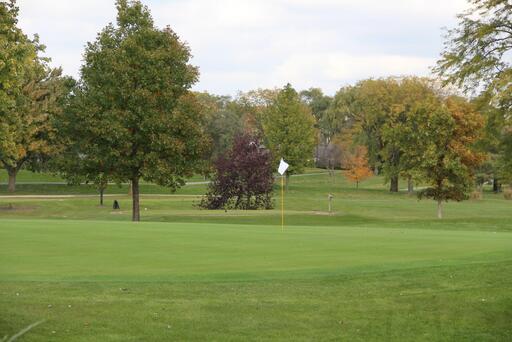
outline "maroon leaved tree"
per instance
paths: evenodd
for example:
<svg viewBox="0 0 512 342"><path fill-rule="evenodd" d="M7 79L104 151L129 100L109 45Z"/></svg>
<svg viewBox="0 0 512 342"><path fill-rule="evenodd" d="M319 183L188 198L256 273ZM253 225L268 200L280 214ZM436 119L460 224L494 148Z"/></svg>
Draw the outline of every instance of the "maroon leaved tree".
<svg viewBox="0 0 512 342"><path fill-rule="evenodd" d="M219 157L214 164L215 173L212 181L209 186L207 194L200 203L200 207L208 209L272 209L272 196L274 180L272 166L272 157L270 152L266 148L262 147L258 138L245 133L235 137L232 148L224 155Z"/></svg>

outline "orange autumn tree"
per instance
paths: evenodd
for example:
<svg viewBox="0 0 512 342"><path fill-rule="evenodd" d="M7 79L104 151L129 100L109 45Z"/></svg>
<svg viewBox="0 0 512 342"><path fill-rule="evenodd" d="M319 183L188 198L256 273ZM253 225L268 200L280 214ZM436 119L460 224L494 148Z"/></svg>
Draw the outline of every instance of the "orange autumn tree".
<svg viewBox="0 0 512 342"><path fill-rule="evenodd" d="M359 183L372 176L372 172L368 165L367 150L365 146L359 146L354 147L353 151L347 151L345 159L345 166L348 168L344 174L347 179L352 182L356 182L356 188L358 188Z"/></svg>

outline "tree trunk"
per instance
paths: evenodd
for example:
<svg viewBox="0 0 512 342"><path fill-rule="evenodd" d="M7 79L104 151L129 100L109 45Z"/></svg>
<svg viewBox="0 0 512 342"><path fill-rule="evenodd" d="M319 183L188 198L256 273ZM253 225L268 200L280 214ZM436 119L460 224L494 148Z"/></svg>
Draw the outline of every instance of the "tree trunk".
<svg viewBox="0 0 512 342"><path fill-rule="evenodd" d="M233 209L240 209L241 205L242 205L243 197L243 193L240 191L238 191L238 194L236 196L236 201L234 205ZM229 200L228 200L224 202L225 204L229 205ZM226 208L224 207L223 207L224 209Z"/></svg>
<svg viewBox="0 0 512 342"><path fill-rule="evenodd" d="M484 183L478 183L477 188L478 192L483 193L483 191Z"/></svg>
<svg viewBox="0 0 512 342"><path fill-rule="evenodd" d="M104 188L100 188L100 206L103 206L104 204Z"/></svg>
<svg viewBox="0 0 512 342"><path fill-rule="evenodd" d="M16 178L18 171L18 169L16 168L7 168L9 180L8 178L8 191L12 193L15 192L16 186Z"/></svg>
<svg viewBox="0 0 512 342"><path fill-rule="evenodd" d="M438 200L437 207L437 215L438 219L442 219L443 215L442 201L440 200Z"/></svg>
<svg viewBox="0 0 512 342"><path fill-rule="evenodd" d="M132 191L132 222L136 222L140 221L140 215L139 194L139 181L138 177L132 179L131 185Z"/></svg>
<svg viewBox="0 0 512 342"><path fill-rule="evenodd" d="M500 188L499 179L497 178L493 178L493 192L496 193L500 192Z"/></svg>
<svg viewBox="0 0 512 342"><path fill-rule="evenodd" d="M290 174L287 172L285 172L285 191L288 191L289 183Z"/></svg>
<svg viewBox="0 0 512 342"><path fill-rule="evenodd" d="M390 180L390 192L398 192L399 181L398 176L392 176Z"/></svg>
<svg viewBox="0 0 512 342"><path fill-rule="evenodd" d="M356 189L358 189L358 187L359 181L356 181Z"/></svg>
<svg viewBox="0 0 512 342"><path fill-rule="evenodd" d="M408 176L408 194L412 194L414 191L414 186L413 181L411 176Z"/></svg>
<svg viewBox="0 0 512 342"><path fill-rule="evenodd" d="M329 159L328 162L328 169L329 175L333 184L335 183L335 166L334 161L333 159Z"/></svg>

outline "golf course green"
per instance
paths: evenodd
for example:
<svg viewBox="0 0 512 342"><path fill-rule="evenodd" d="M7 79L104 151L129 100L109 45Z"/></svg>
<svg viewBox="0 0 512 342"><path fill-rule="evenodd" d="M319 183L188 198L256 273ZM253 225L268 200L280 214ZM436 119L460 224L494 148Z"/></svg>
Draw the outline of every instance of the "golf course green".
<svg viewBox="0 0 512 342"><path fill-rule="evenodd" d="M365 272L509 260L512 256L512 234L474 231L466 232L412 229L363 229L355 227L288 227L284 230L276 226L253 226L181 223L151 223L129 224L117 222L53 221L24 221L5 220L0 222L1 242L1 274L8 279L19 281L149 281L234 281L308 278Z"/></svg>

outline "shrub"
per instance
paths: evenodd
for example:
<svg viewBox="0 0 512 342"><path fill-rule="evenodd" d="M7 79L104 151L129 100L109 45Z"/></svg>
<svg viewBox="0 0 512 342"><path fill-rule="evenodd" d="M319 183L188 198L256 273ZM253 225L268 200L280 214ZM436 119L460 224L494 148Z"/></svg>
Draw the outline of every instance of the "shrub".
<svg viewBox="0 0 512 342"><path fill-rule="evenodd" d="M274 181L272 169L272 157L269 151L260 145L259 139L248 134L244 134L236 136L232 148L223 156L219 157L214 164L215 173L206 195L202 200L199 206L206 209L271 209L273 205L272 200L272 194Z"/></svg>

